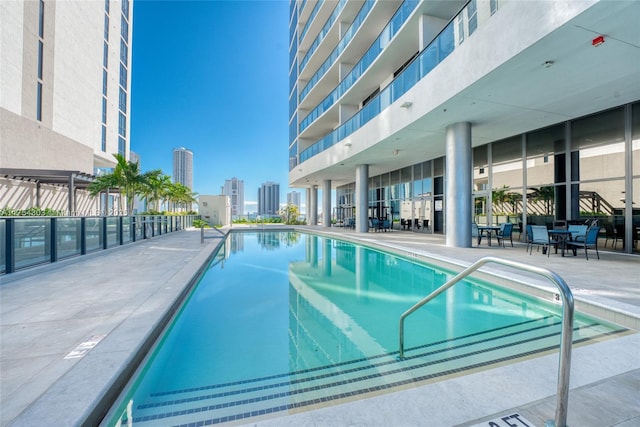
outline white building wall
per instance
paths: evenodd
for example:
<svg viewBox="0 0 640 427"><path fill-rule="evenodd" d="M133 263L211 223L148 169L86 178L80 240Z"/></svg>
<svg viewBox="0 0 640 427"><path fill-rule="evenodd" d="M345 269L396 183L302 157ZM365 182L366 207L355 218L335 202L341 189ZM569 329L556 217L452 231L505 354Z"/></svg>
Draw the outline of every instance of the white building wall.
<svg viewBox="0 0 640 427"><path fill-rule="evenodd" d="M199 212L203 220L207 222L212 226L229 226L231 223L231 210L229 197L225 195L200 195L198 198Z"/></svg>
<svg viewBox="0 0 640 427"><path fill-rule="evenodd" d="M104 7L95 7L95 2L56 2L55 7L55 41L53 82L45 82L45 87L49 86L53 87L53 130L100 152L102 105L102 54L104 34ZM117 118L117 89L109 94L109 108L107 114L108 119ZM110 72L118 62L111 48L110 63ZM111 143L107 147L107 153L117 153L117 141L114 147ZM45 46L50 42L45 37Z"/></svg>
<svg viewBox="0 0 640 427"><path fill-rule="evenodd" d="M2 90L2 94L0 97L0 107L8 110L16 114L21 114L22 94L21 85L16 83L22 80L23 67L22 58L24 11L25 3L21 1L0 1L0 86Z"/></svg>

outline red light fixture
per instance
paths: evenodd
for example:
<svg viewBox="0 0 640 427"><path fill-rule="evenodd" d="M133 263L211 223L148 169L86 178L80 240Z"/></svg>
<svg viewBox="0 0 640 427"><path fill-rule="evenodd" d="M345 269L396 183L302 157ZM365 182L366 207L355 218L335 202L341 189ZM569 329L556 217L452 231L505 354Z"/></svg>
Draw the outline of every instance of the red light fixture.
<svg viewBox="0 0 640 427"><path fill-rule="evenodd" d="M601 45L605 42L604 36L600 35L592 40L592 46L597 47Z"/></svg>

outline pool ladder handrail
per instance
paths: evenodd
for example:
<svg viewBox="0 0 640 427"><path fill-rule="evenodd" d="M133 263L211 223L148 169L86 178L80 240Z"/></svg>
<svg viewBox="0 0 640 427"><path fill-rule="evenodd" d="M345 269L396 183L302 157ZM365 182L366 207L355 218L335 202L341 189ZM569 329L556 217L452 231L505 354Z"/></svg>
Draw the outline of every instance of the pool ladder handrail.
<svg viewBox="0 0 640 427"><path fill-rule="evenodd" d="M405 318L430 301L472 273L488 263L495 263L544 276L554 283L559 290L563 305L562 327L559 357L557 399L555 421L547 421L546 427L566 427L569 386L572 340L574 301L572 293L565 281L555 273L546 269L508 260L492 257L483 257L469 266L402 314L399 323L399 358L404 360L404 322Z"/></svg>

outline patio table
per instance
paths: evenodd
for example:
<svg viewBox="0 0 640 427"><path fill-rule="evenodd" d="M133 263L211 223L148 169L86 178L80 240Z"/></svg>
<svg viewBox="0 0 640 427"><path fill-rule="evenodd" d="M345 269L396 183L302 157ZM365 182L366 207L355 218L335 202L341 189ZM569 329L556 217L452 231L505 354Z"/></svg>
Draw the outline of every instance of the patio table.
<svg viewBox="0 0 640 427"><path fill-rule="evenodd" d="M491 246L491 237L493 232L497 233L496 234L496 238L498 232L501 228L500 226L482 225L483 226L479 225L478 228L480 235L484 234L486 231L486 233L488 240L488 246Z"/></svg>
<svg viewBox="0 0 640 427"><path fill-rule="evenodd" d="M571 240L571 233L569 230L559 229L553 229L548 231L549 236L555 238L557 245L561 247L561 256L563 257L565 256L566 242L567 240ZM557 252L557 246L556 248L556 254Z"/></svg>

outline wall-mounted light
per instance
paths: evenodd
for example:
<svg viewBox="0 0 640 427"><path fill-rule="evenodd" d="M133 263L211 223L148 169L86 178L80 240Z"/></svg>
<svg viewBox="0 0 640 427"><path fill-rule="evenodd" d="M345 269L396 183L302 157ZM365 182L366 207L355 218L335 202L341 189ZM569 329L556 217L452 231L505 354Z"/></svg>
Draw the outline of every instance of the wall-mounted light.
<svg viewBox="0 0 640 427"><path fill-rule="evenodd" d="M403 108L407 108L411 107L413 103L409 101L406 101L399 107Z"/></svg>
<svg viewBox="0 0 640 427"><path fill-rule="evenodd" d="M351 147L352 145L352 143L350 142L345 142L344 145L346 147Z"/></svg>
<svg viewBox="0 0 640 427"><path fill-rule="evenodd" d="M600 35L592 40L592 46L597 47L601 45L605 42L604 36Z"/></svg>
<svg viewBox="0 0 640 427"><path fill-rule="evenodd" d="M399 150L398 149L394 149L396 150L393 150L393 155L396 156L399 154Z"/></svg>
<svg viewBox="0 0 640 427"><path fill-rule="evenodd" d="M549 60L547 61L546 61L542 64L544 68L550 68L554 63L554 62Z"/></svg>

